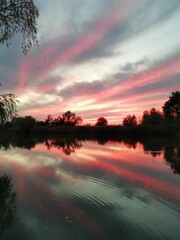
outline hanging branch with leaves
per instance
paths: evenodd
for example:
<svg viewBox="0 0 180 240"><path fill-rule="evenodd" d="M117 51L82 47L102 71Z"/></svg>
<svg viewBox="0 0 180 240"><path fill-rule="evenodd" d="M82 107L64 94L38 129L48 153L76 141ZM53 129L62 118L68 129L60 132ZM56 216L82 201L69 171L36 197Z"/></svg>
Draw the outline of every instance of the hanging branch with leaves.
<svg viewBox="0 0 180 240"><path fill-rule="evenodd" d="M4 124L12 119L12 117L16 116L17 114L17 109L16 111L17 106L17 102L18 102L15 95L10 93L11 94L6 94L0 95L0 125L4 125Z"/></svg>
<svg viewBox="0 0 180 240"><path fill-rule="evenodd" d="M0 0L0 43L2 44L6 44L8 47L10 43L11 45L11 40L14 35L19 32L21 33L23 38L22 43L22 48L24 53L26 54L28 50L29 49L33 46L36 46L38 43L37 36L36 38L37 32L37 18L39 15L38 9L37 8L34 4L33 0Z"/></svg>

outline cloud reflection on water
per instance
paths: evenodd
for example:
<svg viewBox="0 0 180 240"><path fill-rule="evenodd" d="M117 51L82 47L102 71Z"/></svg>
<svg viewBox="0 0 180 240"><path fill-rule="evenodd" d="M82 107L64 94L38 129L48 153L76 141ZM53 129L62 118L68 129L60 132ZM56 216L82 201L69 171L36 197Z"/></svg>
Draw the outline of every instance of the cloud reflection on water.
<svg viewBox="0 0 180 240"><path fill-rule="evenodd" d="M172 173L169 167L164 161L165 152L164 154L165 147L147 142L143 145L138 142L136 144L128 142L108 142L104 145L98 145L95 141L79 142L72 141L73 145L70 145L70 140L67 144L61 140L49 140L47 144L39 143L30 151L26 149L12 148L7 152L1 152L1 167L2 171L8 171L12 173L17 188L19 207L19 211L22 227L26 232L33 228L31 235L33 239L37 239L53 237L55 232L66 239L71 239L79 233L87 239L117 239L120 234L127 239L134 234L138 237L146 237L146 239L162 239L168 236L171 240L172 232L168 229L173 228L174 240L179 232L179 226L178 222L179 216L180 180L178 175ZM70 154L63 150L63 146L72 146L78 146ZM159 155L154 155L154 151L159 151ZM44 235L44 230L48 232L47 236ZM37 238L33 234L37 230Z"/></svg>

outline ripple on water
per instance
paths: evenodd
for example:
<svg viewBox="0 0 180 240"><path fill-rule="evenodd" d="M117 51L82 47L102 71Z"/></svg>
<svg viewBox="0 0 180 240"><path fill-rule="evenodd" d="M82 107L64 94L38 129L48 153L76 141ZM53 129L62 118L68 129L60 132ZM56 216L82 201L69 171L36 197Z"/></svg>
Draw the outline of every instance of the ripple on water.
<svg viewBox="0 0 180 240"><path fill-rule="evenodd" d="M101 179L95 178L91 176L81 175L80 174L76 175L67 172L63 172L60 176L61 177L57 176L58 182L58 184L52 188L51 186L51 191L55 194L68 199L69 200L79 199L83 199L86 203L96 207L99 208L106 206L108 206L112 204L110 194L111 192L118 191L119 193L119 188L115 185L108 181L107 180L105 181Z"/></svg>

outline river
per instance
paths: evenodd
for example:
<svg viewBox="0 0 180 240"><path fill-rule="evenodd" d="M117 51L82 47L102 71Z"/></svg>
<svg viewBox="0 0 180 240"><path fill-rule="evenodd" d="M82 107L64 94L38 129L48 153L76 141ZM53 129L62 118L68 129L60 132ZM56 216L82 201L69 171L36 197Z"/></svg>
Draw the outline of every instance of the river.
<svg viewBox="0 0 180 240"><path fill-rule="evenodd" d="M126 141L76 141L62 140L48 140L34 144L23 145L23 143L1 148L0 157L0 239L7 240L21 239L30 240L110 240L131 239L136 240L161 239L180 240L180 146L175 144L160 144L156 141L147 141L147 143Z"/></svg>

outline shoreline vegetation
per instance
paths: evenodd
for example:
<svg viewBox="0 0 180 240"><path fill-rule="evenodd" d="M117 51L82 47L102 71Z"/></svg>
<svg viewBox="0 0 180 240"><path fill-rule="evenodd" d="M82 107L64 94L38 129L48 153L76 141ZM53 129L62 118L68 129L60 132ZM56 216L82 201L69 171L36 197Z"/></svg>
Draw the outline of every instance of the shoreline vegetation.
<svg viewBox="0 0 180 240"><path fill-rule="evenodd" d="M10 129L10 132L18 133L35 136L41 135L42 136L63 136L61 137L67 136L82 137L84 136L87 140L88 136L90 139L94 137L95 138L104 137L102 138L107 138L108 140L112 140L124 137L130 137L134 138L143 137L150 136L148 137L155 136L160 136L158 137L165 136L179 136L180 138L180 125L178 122L176 123L169 122L159 126L155 126L151 125L147 126L140 125L136 126L117 126L113 125L103 126L59 126L55 127L45 126L36 126L26 130L25 132L14 128Z"/></svg>
<svg viewBox="0 0 180 240"><path fill-rule="evenodd" d="M144 125L130 126L112 125L104 126L30 126L32 127L27 126L19 128L14 127L10 125L11 126L4 126L0 128L0 134L1 138L10 138L14 136L26 137L26 138L30 137L37 138L41 137L46 139L51 138L70 138L82 140L94 140L101 139L107 141L114 140L114 141L118 140L122 140L127 138L131 138L138 141L139 139L150 138L168 138L168 137L172 138L176 138L180 140L180 126L179 122L165 122L164 124L156 126L150 125L142 126Z"/></svg>
<svg viewBox="0 0 180 240"><path fill-rule="evenodd" d="M180 92L176 91L171 93L168 101L166 101L162 107L163 111L161 112L153 107L149 111L145 110L139 121L135 115L128 115L123 119L122 124L114 125L110 125L105 117L99 117L94 125L87 124L82 126L82 120L81 116L77 116L75 112L68 111L56 117L48 115L46 119L42 121L37 120L31 116L20 117L15 115L16 113L16 102L14 99L14 95L9 95L5 98L1 98L2 103L0 106L0 135L6 134L10 136L17 134L23 134L27 136L34 136L43 135L47 137L50 136L69 136L89 138L102 138L110 140L119 139L126 136L134 138L157 136L159 137L180 136Z"/></svg>
<svg viewBox="0 0 180 240"><path fill-rule="evenodd" d="M125 131L124 134L119 134L118 129L122 131L126 129L125 128L117 126L99 127L92 127L87 128L92 131L93 128L94 134L86 134L82 133L82 128L86 133L87 127L58 127L59 133L56 128L54 130L56 134L52 134L52 128L44 128L42 132L37 131L37 128L33 128L30 135L24 135L24 133L18 134L14 134L16 133L11 131L13 130L1 132L0 143L0 151L8 151L12 148L19 148L24 149L31 150L35 148L37 144L42 144L47 150L56 149L62 152L67 155L70 155L80 150L87 141L91 141L100 145L113 144L119 145L123 144L130 149L136 149L140 143L145 153L150 154L155 158L158 156L162 156L175 174L180 174L180 136L174 135L157 135L137 134L133 134L130 129ZM74 130L78 131L76 133L70 134ZM108 136L106 130L110 131ZM111 134L113 130L115 134ZM46 129L46 135L44 130L44 129ZM97 131L95 135L95 130ZM150 134L150 128L149 131Z"/></svg>

